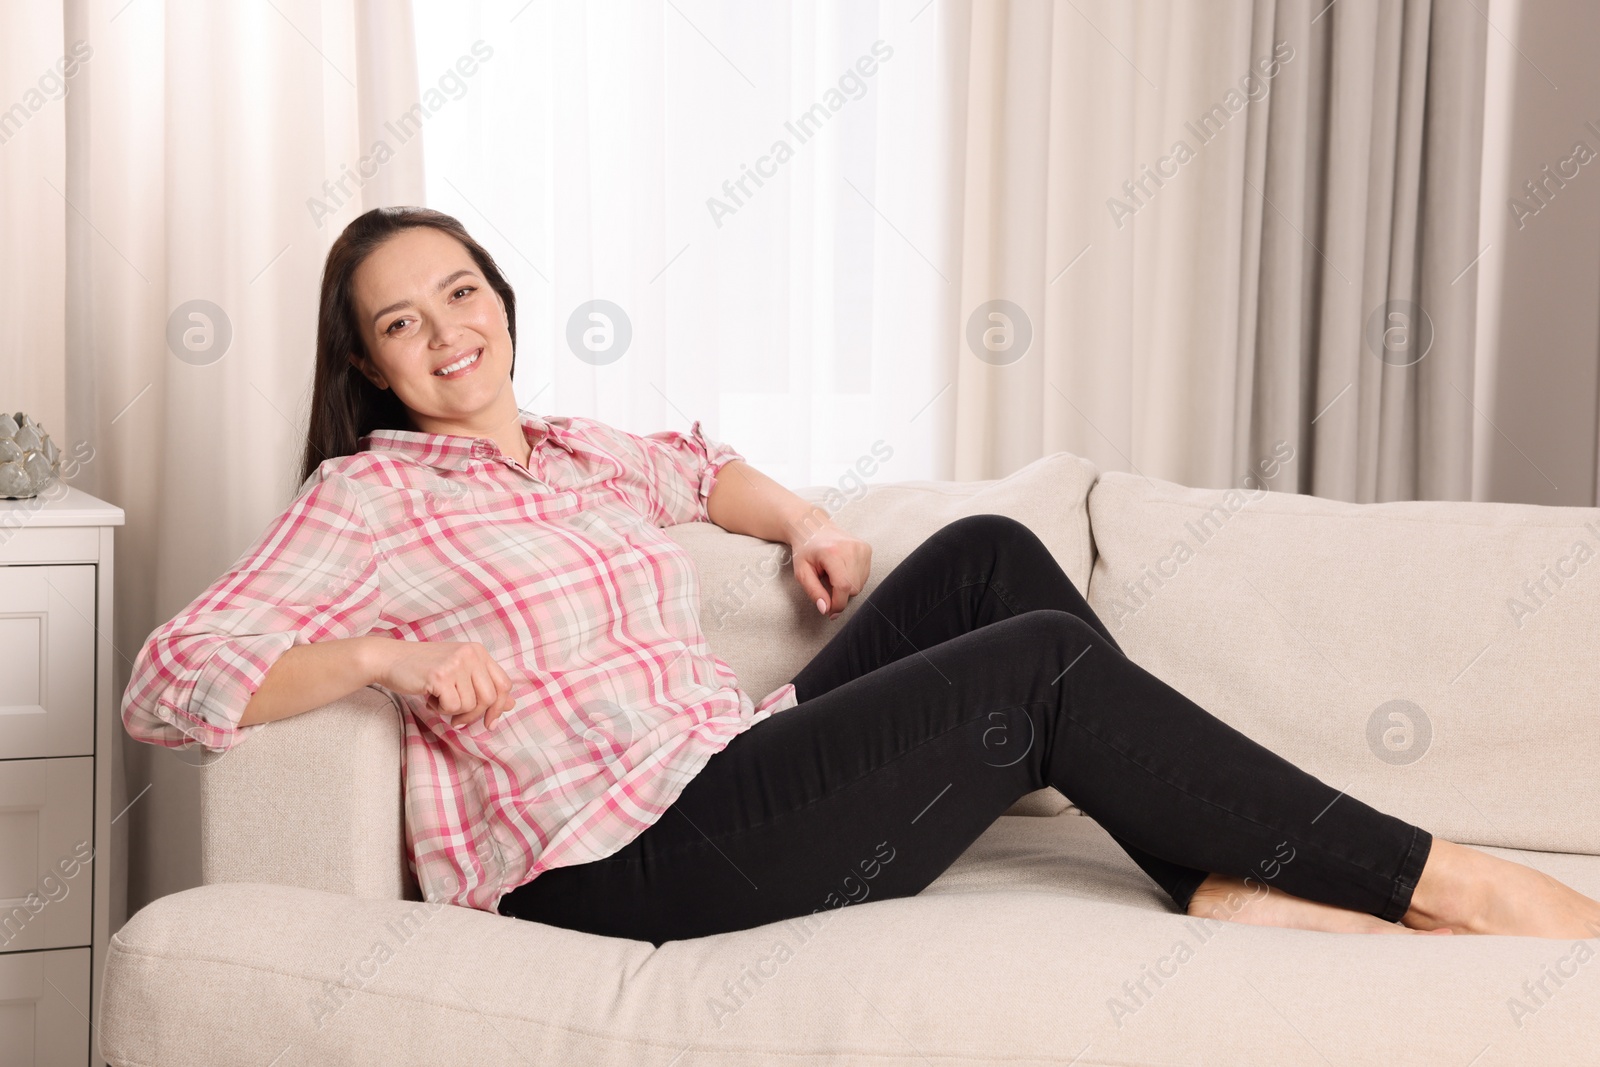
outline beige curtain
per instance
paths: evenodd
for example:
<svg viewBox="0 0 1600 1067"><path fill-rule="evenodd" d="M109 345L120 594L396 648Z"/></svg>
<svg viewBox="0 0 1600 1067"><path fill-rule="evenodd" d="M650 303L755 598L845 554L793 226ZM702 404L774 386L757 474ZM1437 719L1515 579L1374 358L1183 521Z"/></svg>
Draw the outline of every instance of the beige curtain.
<svg viewBox="0 0 1600 1067"><path fill-rule="evenodd" d="M1476 258L1486 21L1469 6L1416 0L1241 0L1196 4L1175 0L1060 0L1054 3L973 0L941 3L955 130L948 162L957 192L947 239L962 267L949 327L955 341L955 476L996 477L1056 448L1087 455L1103 466L1200 486L1237 485L1269 463L1274 488L1356 500L1472 497L1475 274L1461 274ZM973 345L986 324L995 343Z"/></svg>
<svg viewBox="0 0 1600 1067"><path fill-rule="evenodd" d="M94 456L73 480L75 486L123 507L127 525L116 533L116 678L119 700L133 656L154 626L170 617L232 562L292 497L308 399L321 260L334 235L361 210L422 200L420 137L402 145L382 125L418 101L409 7L375 0L274 0L274 3L214 4L198 0L70 0L0 6L0 39L8 70L44 72L77 42L90 53L67 82L67 92L34 113L0 153L5 184L0 282L22 282L24 314L1 315L9 351L41 353L43 358L8 362L7 381L63 445L86 442ZM114 927L122 916L163 894L199 883L195 756L122 741L113 811L130 804L114 843L114 869L128 874L126 899L114 901ZM385 138L394 152L375 173L360 160ZM179 337L197 325L200 351L168 342L174 323ZM214 330L205 349L204 322L187 317L197 307ZM313 200L334 211L319 222Z"/></svg>

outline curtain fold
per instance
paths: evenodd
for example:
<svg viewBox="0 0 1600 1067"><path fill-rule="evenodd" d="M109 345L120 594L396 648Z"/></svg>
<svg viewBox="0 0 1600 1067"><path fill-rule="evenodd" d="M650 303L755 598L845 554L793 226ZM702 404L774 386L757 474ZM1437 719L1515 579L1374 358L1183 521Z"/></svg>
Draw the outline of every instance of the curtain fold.
<svg viewBox="0 0 1600 1067"><path fill-rule="evenodd" d="M64 453L72 454L65 436L66 382L59 354L70 331L61 279L66 267L65 145L69 134L64 115L75 85L85 74L87 65L70 52L59 10L32 4L0 6L0 71L6 75L0 100L0 290L5 294L5 314L0 314L0 406L8 411L25 410L45 427Z"/></svg>
<svg viewBox="0 0 1600 1067"><path fill-rule="evenodd" d="M1487 23L1469 7L1412 0L1245 0L1200 6L1178 3L969 3L941 4L964 108L957 113L959 199L948 218L964 266L952 316L970 330L973 316L1032 339L1027 351L997 351L961 338L954 423L956 477L996 477L1056 448L1087 455L1101 465L1199 486L1234 486L1292 448L1274 488L1361 501L1471 497L1475 283L1457 281L1476 254ZM997 320L989 305L1003 299L1015 307Z"/></svg>
<svg viewBox="0 0 1600 1067"><path fill-rule="evenodd" d="M408 7L369 0L276 0L272 5L68 0L0 7L0 41L12 41L45 11L52 26L23 63L47 62L81 40L92 49L55 109L41 110L5 148L6 205L29 205L8 218L6 240L61 269L39 271L42 340L51 320L61 324L63 362L39 361L62 376L64 391L55 435L93 450L71 483L123 507L127 522L116 534L115 709L142 639L224 570L293 495L309 397L321 259L344 223L372 205L422 200L420 139L404 145L382 126L418 100ZM154 897L199 883L196 754L127 743L119 728L115 734L113 812L121 812L111 853L116 878L113 925ZM394 152L368 177L360 163L385 136Z"/></svg>
<svg viewBox="0 0 1600 1067"><path fill-rule="evenodd" d="M1488 20L1469 5L1441 4L1434 11L1428 47L1429 81L1426 107L1423 182L1417 198L1423 209L1418 255L1423 266L1419 302L1434 320L1437 352L1450 358L1433 361L1431 355L1419 365L1422 391L1417 416L1418 436L1422 441L1449 440L1461 443L1448 451L1432 448L1419 455L1416 497L1422 499L1471 499L1473 490L1473 436L1481 421L1474 392L1478 275L1469 271L1486 242L1478 230L1476 205L1482 195Z"/></svg>

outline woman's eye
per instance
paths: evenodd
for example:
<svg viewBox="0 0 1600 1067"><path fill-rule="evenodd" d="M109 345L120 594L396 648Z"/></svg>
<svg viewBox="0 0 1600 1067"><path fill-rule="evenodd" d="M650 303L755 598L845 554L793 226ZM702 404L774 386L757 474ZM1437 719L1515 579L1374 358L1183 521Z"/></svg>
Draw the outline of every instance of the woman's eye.
<svg viewBox="0 0 1600 1067"><path fill-rule="evenodd" d="M392 333L402 322L410 321L403 319L398 319L393 322L386 328L385 333Z"/></svg>
<svg viewBox="0 0 1600 1067"><path fill-rule="evenodd" d="M475 287L471 286L465 286L455 291L455 295L465 292L471 292L475 290Z"/></svg>

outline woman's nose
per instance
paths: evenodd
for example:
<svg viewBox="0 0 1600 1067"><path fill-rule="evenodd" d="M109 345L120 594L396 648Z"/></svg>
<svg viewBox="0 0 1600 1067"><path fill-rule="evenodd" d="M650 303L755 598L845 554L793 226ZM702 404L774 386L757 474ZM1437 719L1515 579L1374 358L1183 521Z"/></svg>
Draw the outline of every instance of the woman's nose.
<svg viewBox="0 0 1600 1067"><path fill-rule="evenodd" d="M432 320L432 333L431 340L434 345L441 347L446 347L458 339L462 334L462 328L449 317L439 317Z"/></svg>

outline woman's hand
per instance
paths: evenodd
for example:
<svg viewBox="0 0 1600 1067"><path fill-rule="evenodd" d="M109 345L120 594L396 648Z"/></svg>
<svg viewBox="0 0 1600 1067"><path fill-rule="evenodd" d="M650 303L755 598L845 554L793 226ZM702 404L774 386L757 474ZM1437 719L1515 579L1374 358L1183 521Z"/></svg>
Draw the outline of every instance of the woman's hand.
<svg viewBox="0 0 1600 1067"><path fill-rule="evenodd" d="M842 611L852 596L860 592L866 583L871 563L871 546L829 522L812 528L806 536L792 544L793 568L796 578L820 612L832 618Z"/></svg>
<svg viewBox="0 0 1600 1067"><path fill-rule="evenodd" d="M479 642L423 641L395 641L378 673L377 683L397 693L427 696L426 706L450 726L460 727L483 719L485 726L492 728L500 715L513 706L510 676Z"/></svg>
<svg viewBox="0 0 1600 1067"><path fill-rule="evenodd" d="M738 458L724 463L705 504L710 521L730 532L790 544L795 577L819 612L832 617L844 609L850 597L863 590L870 566L871 546L834 525L827 510L787 489Z"/></svg>

